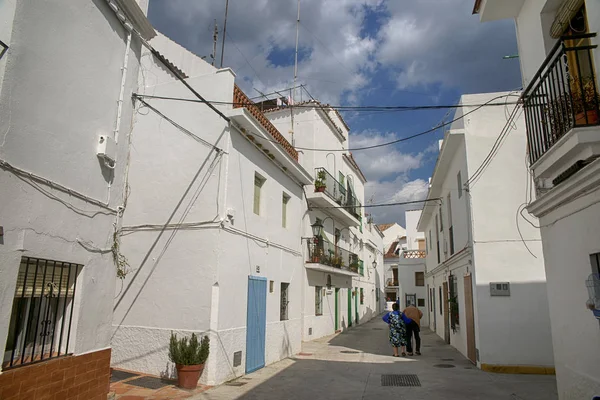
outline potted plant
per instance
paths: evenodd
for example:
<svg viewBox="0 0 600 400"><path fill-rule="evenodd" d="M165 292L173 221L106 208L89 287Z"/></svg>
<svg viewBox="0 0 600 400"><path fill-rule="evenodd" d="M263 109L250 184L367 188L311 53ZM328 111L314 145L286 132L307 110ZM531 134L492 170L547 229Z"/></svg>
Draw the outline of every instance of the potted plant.
<svg viewBox="0 0 600 400"><path fill-rule="evenodd" d="M600 103L600 95L599 95L593 78L590 77L580 78L572 78L572 86L573 108L575 115L575 125L598 124L598 107Z"/></svg>
<svg viewBox="0 0 600 400"><path fill-rule="evenodd" d="M190 338L184 337L179 339L172 331L171 335L169 349L169 359L176 364L178 379L178 386L185 389L196 389L199 378L203 371L205 363L209 354L209 338L205 335L200 342L194 332Z"/></svg>
<svg viewBox="0 0 600 400"><path fill-rule="evenodd" d="M317 174L317 177L315 181L315 192L324 192L326 188L326 174L324 170L320 170Z"/></svg>

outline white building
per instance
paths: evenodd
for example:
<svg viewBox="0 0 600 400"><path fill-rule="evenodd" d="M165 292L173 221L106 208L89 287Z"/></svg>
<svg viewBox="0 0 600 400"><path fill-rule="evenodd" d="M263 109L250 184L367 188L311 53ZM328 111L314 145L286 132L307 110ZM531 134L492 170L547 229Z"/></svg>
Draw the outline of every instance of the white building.
<svg viewBox="0 0 600 400"><path fill-rule="evenodd" d="M529 162L535 183L537 198L528 204L527 211L539 218L543 244L559 398L564 399L587 399L600 393L600 370L597 363L600 358L600 269L599 265L600 243L600 159L600 136L597 95L599 86L597 71L600 61L599 40L596 34L600 29L600 3L596 0L510 0L476 1L474 12L479 13L482 21L512 18L516 21L519 57L525 90L523 96L527 126Z"/></svg>
<svg viewBox="0 0 600 400"><path fill-rule="evenodd" d="M110 345L114 295L117 272L113 257L115 227L120 225L120 214L123 208L130 122L132 115L131 94L137 86L141 41L122 26L120 19L124 19L147 40L155 34L145 18L143 9L134 0L117 0L112 6L119 11L119 18L106 1L78 2L56 0L44 2L10 1L0 3L0 128L0 320L0 343L4 348L0 378L0 387L23 398L39 398L42 393L64 398L73 390L85 398L107 397L110 371ZM75 380L75 372L84 365L88 368L93 359L94 369ZM85 391L75 388L87 383Z"/></svg>
<svg viewBox="0 0 600 400"><path fill-rule="evenodd" d="M127 256L131 271L117 290L113 340L113 366L159 375L174 376L173 365L168 362L167 349L171 331L209 334L211 339L210 356L202 380L209 384L221 383L296 353L300 351L302 318L301 302L304 279L301 215L306 206L301 185L312 184L312 177L296 161L297 153L255 107L236 108L230 103L251 103L234 82L235 74L229 69L217 69L160 34L150 42L179 72L193 89L212 100L227 103L214 110L200 102L157 99L152 96L198 100L165 66L159 59L144 51L141 79L143 86L132 133L132 153L129 172L131 191L123 221L122 252Z"/></svg>
<svg viewBox="0 0 600 400"><path fill-rule="evenodd" d="M210 355L201 381L213 385L230 380L299 352L302 341L325 336L371 318L379 313L377 272L372 268L375 260L383 268L380 233L360 217L362 209L357 202L350 207L307 211L307 201L316 207L323 206L324 193L314 191L315 174L308 172L294 147L235 84L235 73L229 69L217 69L159 33L150 43L156 53L144 52L131 144L133 150L129 170L130 192L123 220L121 249L128 259L130 271L116 292L112 366L163 376L174 376L174 366L168 361L167 348L171 332L208 334L211 339ZM351 202L363 197L364 177L350 154L339 153L340 169L352 184L346 193ZM223 103L214 109L201 101L179 80L178 76L204 98ZM326 239L315 244L312 232L318 217ZM322 258L315 265L311 258L318 255ZM334 134L323 130L323 137Z"/></svg>
<svg viewBox="0 0 600 400"><path fill-rule="evenodd" d="M427 291L425 287L425 240L423 232L417 232L417 225L422 210L411 210L405 212L406 229L396 223L380 225L384 234L384 243L387 243L384 258L387 308L391 309L392 304L399 298L401 309L411 304L423 311L424 316L421 322L422 326L428 326L427 299Z"/></svg>
<svg viewBox="0 0 600 400"><path fill-rule="evenodd" d="M315 100L297 104L293 111L286 107L278 107L265 110L265 114L284 136L300 149L333 149L329 151L299 150L299 160L303 167L313 175L314 184L306 189L306 196L309 208L305 218L303 236L305 250L304 325L302 331L302 340L310 340L329 335L370 319L380 313L385 305L382 295L383 265L383 235L375 225L365 217L363 210L365 177L349 151L349 127L337 111ZM313 227L317 221L323 226L318 239L314 237ZM315 297L321 305L315 308Z"/></svg>
<svg viewBox="0 0 600 400"><path fill-rule="evenodd" d="M539 230L516 218L528 195L529 177L525 163L526 147L524 120L522 116L514 120L511 130L491 162L478 178L475 174L491 150L499 134L507 123L505 106L484 107L453 123L450 130L446 132L431 181L428 198L418 225L418 230L425 232L427 243L427 263L426 283L429 294L429 326L441 337L484 370L504 372L548 373L553 371L552 343L542 248ZM504 104L509 93L463 95L455 117L469 113L477 103Z"/></svg>

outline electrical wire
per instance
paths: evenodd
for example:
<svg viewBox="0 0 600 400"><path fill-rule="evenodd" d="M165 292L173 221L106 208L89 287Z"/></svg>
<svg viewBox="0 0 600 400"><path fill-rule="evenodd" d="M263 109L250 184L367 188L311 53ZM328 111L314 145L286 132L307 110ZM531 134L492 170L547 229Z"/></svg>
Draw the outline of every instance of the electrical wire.
<svg viewBox="0 0 600 400"><path fill-rule="evenodd" d="M489 107L504 107L507 105L516 105L519 101L509 102L493 103L491 102L506 97L519 97L518 95L510 94L506 94L494 98L484 103L474 104L453 104L431 105L395 105L391 106L379 105L355 106L350 106L323 104L324 107L334 109L340 111L405 111L445 109L488 106ZM253 106L259 106L256 103L209 100L204 101L193 99L175 97L146 95L135 93L135 96L140 97L189 102L214 104L219 105L231 105L240 107ZM316 106L309 101L304 104L293 104L284 107L287 108L313 108Z"/></svg>
<svg viewBox="0 0 600 400"><path fill-rule="evenodd" d="M509 94L495 97L482 104L476 106L471 110L454 119L422 132L395 140L388 142L375 145L348 149L326 149L318 148L296 147L294 148L298 150L326 152L349 152L366 150L384 147L392 145L416 138L436 131L442 127L450 125L455 122L464 118L468 115L473 113L486 106L504 106L506 103L492 104L493 101L509 96L515 96L510 94ZM160 96L143 96L145 95L134 94L135 97L140 98L144 97L171 100L184 101L199 102L196 100L164 97ZM259 137L257 139L273 143L277 145L282 146L278 141ZM443 108L469 107L465 105L454 105L452 106L443 106ZM234 104L236 103L219 102L225 104ZM441 106L429 106L437 108Z"/></svg>
<svg viewBox="0 0 600 400"><path fill-rule="evenodd" d="M370 208L383 207L392 206L405 205L423 203L431 201L441 201L441 198L433 198L429 199L420 200L412 201L402 202L386 203L378 204L362 205L358 206L360 207L348 206L311 206L310 209L341 209L364 208Z"/></svg>
<svg viewBox="0 0 600 400"><path fill-rule="evenodd" d="M516 104L511 113L505 124L493 145L489 152L482 162L476 170L466 182L464 183L465 187L473 187L475 183L483 174L495 156L502 145L504 140L512 128L512 123L520 107L520 104Z"/></svg>

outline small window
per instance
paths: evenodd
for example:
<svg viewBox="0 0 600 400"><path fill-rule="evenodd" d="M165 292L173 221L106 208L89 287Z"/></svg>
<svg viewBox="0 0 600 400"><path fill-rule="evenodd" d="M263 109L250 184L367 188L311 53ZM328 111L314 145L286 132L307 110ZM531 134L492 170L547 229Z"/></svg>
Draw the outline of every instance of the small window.
<svg viewBox="0 0 600 400"><path fill-rule="evenodd" d="M415 285L418 286L423 286L425 285L424 280L424 272L415 272Z"/></svg>
<svg viewBox="0 0 600 400"><path fill-rule="evenodd" d="M460 170L457 175L458 196L460 198L462 197L462 193L463 189L461 173Z"/></svg>
<svg viewBox="0 0 600 400"><path fill-rule="evenodd" d="M323 314L323 303L322 305L323 300L322 287L316 285L315 290L315 315L320 316Z"/></svg>
<svg viewBox="0 0 600 400"><path fill-rule="evenodd" d="M432 237L431 230L429 230L429 250L433 249L432 248Z"/></svg>
<svg viewBox="0 0 600 400"><path fill-rule="evenodd" d="M7 368L19 365L23 365L44 359L50 359L65 355L73 351L73 342L72 327L74 298L76 294L78 273L81 271L82 265L26 257L22 257L15 290L7 340L2 364L2 368Z"/></svg>
<svg viewBox="0 0 600 400"><path fill-rule="evenodd" d="M287 227L287 206L290 199L290 196L289 196L284 193L283 192L282 199L282 227L285 228Z"/></svg>
<svg viewBox="0 0 600 400"><path fill-rule="evenodd" d="M360 304L363 305L364 303L364 295L363 288L360 288Z"/></svg>
<svg viewBox="0 0 600 400"><path fill-rule="evenodd" d="M280 304L280 320L283 321L288 320L289 288L289 283L281 283Z"/></svg>
<svg viewBox="0 0 600 400"><path fill-rule="evenodd" d="M274 281L271 280L269 283L269 292L272 293L274 292Z"/></svg>
<svg viewBox="0 0 600 400"><path fill-rule="evenodd" d="M420 307L425 307L425 299L421 298L420 297L417 301L417 306Z"/></svg>
<svg viewBox="0 0 600 400"><path fill-rule="evenodd" d="M440 225L439 229L441 233L443 230L443 219L442 206L440 203L439 208L439 217Z"/></svg>
<svg viewBox="0 0 600 400"><path fill-rule="evenodd" d="M266 180L262 177L259 175L255 173L254 184L254 195L253 210L256 215L261 215L261 196L262 188Z"/></svg>

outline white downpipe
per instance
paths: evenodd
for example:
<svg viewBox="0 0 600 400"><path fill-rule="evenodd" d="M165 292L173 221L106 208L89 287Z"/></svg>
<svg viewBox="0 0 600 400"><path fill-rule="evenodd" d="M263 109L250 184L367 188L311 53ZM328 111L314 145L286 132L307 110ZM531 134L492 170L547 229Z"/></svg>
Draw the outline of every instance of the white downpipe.
<svg viewBox="0 0 600 400"><path fill-rule="evenodd" d="M121 69L122 73L119 95L117 102L117 115L113 132L113 137L116 145L118 145L119 134L122 116L124 95L127 75L129 55L131 47L132 36L132 32L128 31L126 46L123 62L123 65ZM110 201L112 182L112 178L108 185L107 198L106 203L109 205ZM112 167L108 165L106 166L114 170L116 166L118 155L118 149L117 151L114 162Z"/></svg>

